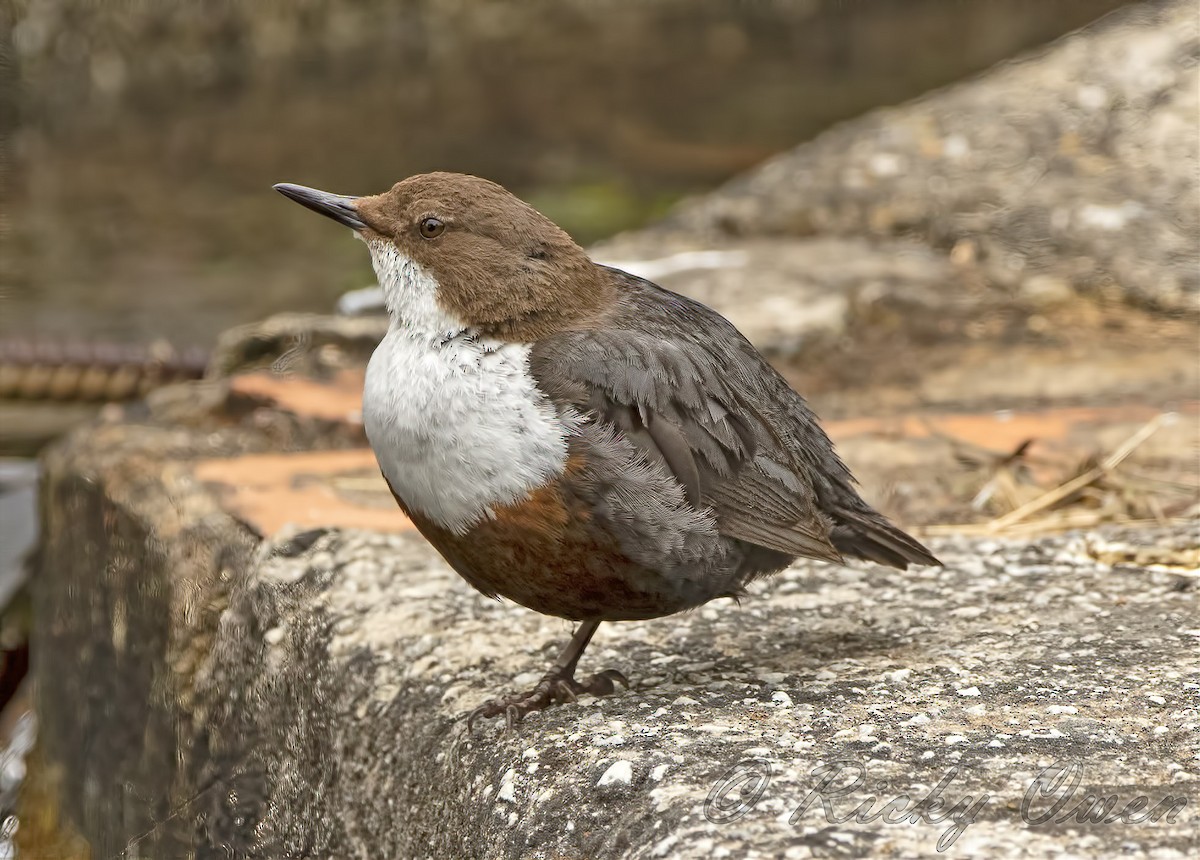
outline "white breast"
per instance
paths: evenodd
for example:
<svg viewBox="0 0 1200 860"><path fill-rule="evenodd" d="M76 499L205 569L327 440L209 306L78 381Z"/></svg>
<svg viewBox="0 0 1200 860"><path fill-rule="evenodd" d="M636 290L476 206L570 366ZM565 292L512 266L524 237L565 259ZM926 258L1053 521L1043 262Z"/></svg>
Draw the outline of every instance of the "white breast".
<svg viewBox="0 0 1200 860"><path fill-rule="evenodd" d="M368 364L362 409L366 433L386 480L407 506L459 535L492 514L495 507L517 501L562 473L567 455L567 437L571 429L537 387L528 369L529 345L479 339L438 309L434 296L437 284L412 262L397 256L391 244L371 251L392 317L392 325Z"/></svg>

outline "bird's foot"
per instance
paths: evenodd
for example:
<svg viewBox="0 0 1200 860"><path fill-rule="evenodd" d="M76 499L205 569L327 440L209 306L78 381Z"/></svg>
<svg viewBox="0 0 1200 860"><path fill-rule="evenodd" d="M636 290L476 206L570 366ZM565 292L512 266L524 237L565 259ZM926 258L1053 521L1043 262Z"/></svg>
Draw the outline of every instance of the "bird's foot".
<svg viewBox="0 0 1200 860"><path fill-rule="evenodd" d="M546 674L533 689L527 692L490 700L473 710L467 718L467 729L470 734L476 719L504 716L507 727L511 728L528 713L544 709L553 705L577 701L578 695L587 694L601 696L614 693L616 682L629 689L629 681L620 671L609 669L593 675L584 682L577 681L572 674L559 671L552 671Z"/></svg>

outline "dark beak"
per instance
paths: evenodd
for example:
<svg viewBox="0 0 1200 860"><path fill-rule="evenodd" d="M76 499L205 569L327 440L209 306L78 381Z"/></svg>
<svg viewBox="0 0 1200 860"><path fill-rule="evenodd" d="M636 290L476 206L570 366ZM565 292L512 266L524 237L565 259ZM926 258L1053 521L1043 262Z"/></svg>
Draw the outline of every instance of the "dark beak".
<svg viewBox="0 0 1200 860"><path fill-rule="evenodd" d="M272 186L275 190L301 205L355 230L361 230L367 226L360 218L354 205L358 197L336 195L299 185L287 183L282 183Z"/></svg>

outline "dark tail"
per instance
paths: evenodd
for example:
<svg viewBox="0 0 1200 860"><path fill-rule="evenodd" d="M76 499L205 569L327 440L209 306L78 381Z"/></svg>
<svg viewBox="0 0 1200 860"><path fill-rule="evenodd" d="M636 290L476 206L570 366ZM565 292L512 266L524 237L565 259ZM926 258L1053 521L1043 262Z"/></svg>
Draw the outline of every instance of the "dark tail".
<svg viewBox="0 0 1200 860"><path fill-rule="evenodd" d="M941 562L916 540L889 522L885 517L873 510L855 511L839 507L832 513L835 524L830 535L831 542L842 554L905 570L911 564L941 566Z"/></svg>

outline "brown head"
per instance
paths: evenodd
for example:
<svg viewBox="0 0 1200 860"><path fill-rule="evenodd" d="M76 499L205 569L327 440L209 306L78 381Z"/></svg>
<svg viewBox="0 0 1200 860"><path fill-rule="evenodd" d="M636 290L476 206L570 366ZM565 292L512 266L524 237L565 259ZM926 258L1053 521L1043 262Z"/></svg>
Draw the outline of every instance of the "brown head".
<svg viewBox="0 0 1200 860"><path fill-rule="evenodd" d="M450 173L431 173L408 177L381 195L348 198L286 183L273 186L282 194L355 230L368 245L389 311L400 323L425 328L473 328L502 340L528 342L593 319L611 301L611 282L569 235L542 214L495 183L473 176Z"/></svg>

